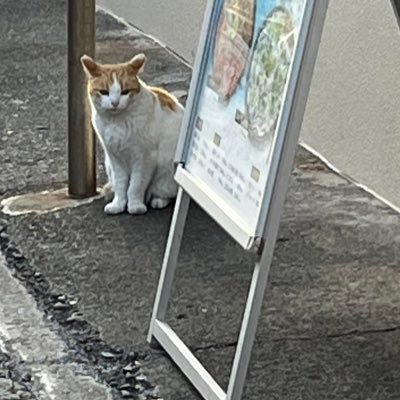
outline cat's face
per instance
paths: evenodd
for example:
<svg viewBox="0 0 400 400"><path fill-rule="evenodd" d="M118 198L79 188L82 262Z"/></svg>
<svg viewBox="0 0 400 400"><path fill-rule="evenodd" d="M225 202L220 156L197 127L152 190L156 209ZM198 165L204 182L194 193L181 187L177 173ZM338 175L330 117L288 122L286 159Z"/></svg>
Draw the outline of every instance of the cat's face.
<svg viewBox="0 0 400 400"><path fill-rule="evenodd" d="M134 97L140 92L141 88L138 78L138 74L142 71L146 59L143 54L139 54L130 61L124 64L108 65L102 65L97 63L92 59L85 55L81 59L84 70L88 78L88 92L96 109L112 114L118 114L124 110L134 101Z"/></svg>

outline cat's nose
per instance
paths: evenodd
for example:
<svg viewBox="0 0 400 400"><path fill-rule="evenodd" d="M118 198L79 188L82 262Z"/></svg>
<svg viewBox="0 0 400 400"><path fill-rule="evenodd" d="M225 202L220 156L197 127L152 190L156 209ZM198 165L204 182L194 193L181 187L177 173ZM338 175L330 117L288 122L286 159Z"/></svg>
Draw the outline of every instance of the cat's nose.
<svg viewBox="0 0 400 400"><path fill-rule="evenodd" d="M114 100L112 101L111 102L112 106L115 108L117 108L119 104L119 100Z"/></svg>

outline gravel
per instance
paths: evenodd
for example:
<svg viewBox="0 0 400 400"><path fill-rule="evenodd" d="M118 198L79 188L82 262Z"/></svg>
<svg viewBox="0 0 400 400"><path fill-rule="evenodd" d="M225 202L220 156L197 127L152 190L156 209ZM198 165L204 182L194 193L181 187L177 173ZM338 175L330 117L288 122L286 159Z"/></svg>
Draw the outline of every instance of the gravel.
<svg viewBox="0 0 400 400"><path fill-rule="evenodd" d="M0 226L0 250L5 256L7 264L16 278L23 282L28 291L35 299L39 308L44 312L46 319L54 323L54 328L64 341L69 349L65 362L78 364L85 373L93 377L100 382L113 388L113 399L135 399L148 400L160 398L158 388L151 384L142 369L142 365L149 361L150 354L146 352L127 352L120 348L114 348L110 346L101 339L99 331L88 323L83 317L78 307L78 301L61 293L53 293L50 285L47 281L11 242L7 232L7 227L4 223ZM22 363L12 358L5 352L0 352L0 400L37 399L32 392L31 377L31 372L21 367Z"/></svg>
<svg viewBox="0 0 400 400"><path fill-rule="evenodd" d="M5 349L2 345L0 348L0 400L20 400L22 399L33 400L37 399L33 392L31 381L31 373L27 370L22 361L21 361L13 354Z"/></svg>

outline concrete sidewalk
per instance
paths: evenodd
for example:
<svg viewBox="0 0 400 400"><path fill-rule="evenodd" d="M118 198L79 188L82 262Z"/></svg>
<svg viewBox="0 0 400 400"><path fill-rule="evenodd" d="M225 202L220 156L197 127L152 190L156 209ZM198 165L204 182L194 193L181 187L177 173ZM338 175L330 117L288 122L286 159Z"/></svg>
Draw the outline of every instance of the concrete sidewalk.
<svg viewBox="0 0 400 400"><path fill-rule="evenodd" d="M299 148L280 231L269 284L251 363L244 400L273 399L296 400L332 399L387 400L400 398L400 373L398 361L400 346L400 272L398 260L400 236L400 215L331 171L318 158ZM70 351L69 357L99 381L115 389L113 395L116 399L131 392L134 397L141 393L148 398L157 395L156 385L162 398L174 400L200 399L197 394L162 352L150 350L145 340L172 210L152 211L144 216L106 217L103 212L103 200L88 205L49 214L12 217L0 214L0 246L14 275L23 282ZM0 0L1 75L0 110L0 199L18 194L66 186L66 1L11 2ZM193 204L190 212L168 321L222 385L226 386L254 258L240 249L203 211ZM109 62L123 61L142 50L149 60L143 79L154 85L161 85L171 90L187 90L192 72L164 48L106 13L98 11L98 60ZM136 371L139 359L147 379ZM99 169L100 182L105 178L102 165Z"/></svg>

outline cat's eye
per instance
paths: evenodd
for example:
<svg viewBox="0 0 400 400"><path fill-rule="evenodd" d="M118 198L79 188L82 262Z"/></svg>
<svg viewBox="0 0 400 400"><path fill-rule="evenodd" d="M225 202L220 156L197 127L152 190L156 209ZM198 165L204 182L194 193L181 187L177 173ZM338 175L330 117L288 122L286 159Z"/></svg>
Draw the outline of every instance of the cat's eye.
<svg viewBox="0 0 400 400"><path fill-rule="evenodd" d="M121 95L128 95L130 91L131 90L126 89L121 91Z"/></svg>
<svg viewBox="0 0 400 400"><path fill-rule="evenodd" d="M101 95L109 95L109 91L107 90L101 90L99 91Z"/></svg>

